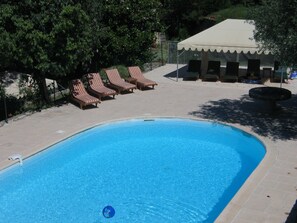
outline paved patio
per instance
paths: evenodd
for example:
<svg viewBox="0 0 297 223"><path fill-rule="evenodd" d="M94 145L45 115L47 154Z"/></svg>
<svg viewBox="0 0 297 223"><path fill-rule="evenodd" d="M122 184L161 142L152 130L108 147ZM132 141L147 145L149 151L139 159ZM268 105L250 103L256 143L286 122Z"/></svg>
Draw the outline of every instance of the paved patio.
<svg viewBox="0 0 297 223"><path fill-rule="evenodd" d="M268 111L264 102L251 100L248 95L249 89L259 85L236 83L230 83L191 81L176 81L175 74L176 65L166 65L145 74L148 78L157 81L159 85L153 90L137 91L129 94L119 95L114 99L104 101L96 108L80 109L71 103L41 111L33 114L20 116L16 120L12 120L0 127L0 170L14 163L7 158L11 155L19 153L27 157L57 142L85 129L101 123L117 120L144 117L179 117L211 120L226 123L242 129L255 135L266 145L267 153L264 159L219 217L216 222L254 222L265 223L296 222L296 218L297 180L297 79L288 84L283 84L284 88L291 90L293 95L292 99L278 103L283 107L281 111L272 113ZM275 87L280 84L267 84Z"/></svg>

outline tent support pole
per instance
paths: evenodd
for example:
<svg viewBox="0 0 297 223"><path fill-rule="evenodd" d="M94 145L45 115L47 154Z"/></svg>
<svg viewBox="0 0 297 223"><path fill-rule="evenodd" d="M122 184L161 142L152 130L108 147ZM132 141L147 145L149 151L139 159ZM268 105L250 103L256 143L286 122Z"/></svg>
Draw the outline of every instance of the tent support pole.
<svg viewBox="0 0 297 223"><path fill-rule="evenodd" d="M239 62L239 54L240 53L236 52L236 62Z"/></svg>
<svg viewBox="0 0 297 223"><path fill-rule="evenodd" d="M282 84L284 77L284 69L288 68L286 67L288 66L284 66L282 67L281 68L281 75L280 88L282 88Z"/></svg>
<svg viewBox="0 0 297 223"><path fill-rule="evenodd" d="M281 71L281 75L280 88L282 88L283 76L283 68Z"/></svg>
<svg viewBox="0 0 297 223"><path fill-rule="evenodd" d="M178 52L178 48L177 50L177 63L176 78L176 82L178 82L179 74L179 58L185 51L184 49L179 55Z"/></svg>

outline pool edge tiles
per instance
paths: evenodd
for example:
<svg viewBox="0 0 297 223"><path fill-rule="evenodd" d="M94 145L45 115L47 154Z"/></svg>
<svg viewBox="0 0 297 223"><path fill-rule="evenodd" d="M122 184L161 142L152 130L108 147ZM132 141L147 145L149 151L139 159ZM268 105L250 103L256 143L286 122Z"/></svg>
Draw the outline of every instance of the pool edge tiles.
<svg viewBox="0 0 297 223"><path fill-rule="evenodd" d="M48 140L44 140L47 141L43 143L35 146L34 148L25 151L27 151L26 153L22 152L20 152L21 157L22 155L22 160L25 160L42 152L57 144L70 138L78 134L82 133L91 129L99 126L117 122L122 122L122 121L142 119L141 117L139 118L135 117L137 118L119 118L121 119L108 120L93 124L86 127L85 127L70 131L64 131L63 129L63 134L57 134L55 135L60 136L56 139L52 139L50 143ZM0 171L4 170L10 167L17 165L20 163L16 160L9 160L7 156L7 159L2 163L0 163Z"/></svg>
<svg viewBox="0 0 297 223"><path fill-rule="evenodd" d="M251 196L255 195L255 194L260 183L262 182L268 171L273 165L277 158L277 149L276 145L271 143L267 138L260 136L253 132L250 128L242 126L237 126L231 125L253 136L259 140L263 144L266 151L265 155L261 161L234 196L215 221L215 223L227 223L234 222L237 216L241 212L247 211L250 208L245 206L247 202Z"/></svg>

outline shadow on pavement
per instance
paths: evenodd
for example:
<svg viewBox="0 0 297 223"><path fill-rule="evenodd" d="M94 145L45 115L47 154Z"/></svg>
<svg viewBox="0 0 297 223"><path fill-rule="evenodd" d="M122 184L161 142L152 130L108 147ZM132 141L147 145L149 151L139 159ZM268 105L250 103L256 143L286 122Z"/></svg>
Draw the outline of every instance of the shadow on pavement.
<svg viewBox="0 0 297 223"><path fill-rule="evenodd" d="M215 101L210 101L199 107L196 110L188 113L196 117L233 124L239 124L243 126L251 127L252 131L253 131L261 136L268 137L274 140L284 140L297 139L297 95L292 95L292 98L286 101L279 102L278 105L282 107L278 110L273 112L269 109L269 105L262 101L256 101L252 99L247 95L243 95L240 99L223 99Z"/></svg>
<svg viewBox="0 0 297 223"><path fill-rule="evenodd" d="M294 205L291 210L291 212L290 212L288 217L285 223L297 223L297 199Z"/></svg>
<svg viewBox="0 0 297 223"><path fill-rule="evenodd" d="M179 78L183 78L187 73L187 71L188 67L183 65L180 65L179 69L178 70L178 76ZM164 77L168 78L169 79L174 79L174 81L177 77L177 71L175 70L171 72L164 75Z"/></svg>

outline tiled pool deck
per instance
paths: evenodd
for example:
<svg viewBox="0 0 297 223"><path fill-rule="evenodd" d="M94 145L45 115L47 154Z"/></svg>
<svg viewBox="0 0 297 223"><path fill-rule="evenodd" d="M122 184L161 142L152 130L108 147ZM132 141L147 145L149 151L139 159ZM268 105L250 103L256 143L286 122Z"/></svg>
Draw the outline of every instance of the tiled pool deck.
<svg viewBox="0 0 297 223"><path fill-rule="evenodd" d="M105 100L96 108L81 110L76 106L70 103L65 105L44 110L40 112L25 116L19 116L17 120L12 120L0 127L0 170L12 164L7 158L13 154L22 154L25 158L65 138L92 126L102 123L121 119L161 117L178 117L211 120L231 124L255 135L266 145L267 151L265 158L219 217L216 222L236 222L240 223L251 222L267 223L296 222L296 218L297 182L297 79L288 84L283 84L284 88L291 90L293 95L292 99L279 103L283 108L280 112L270 113L263 102L254 101L249 98L248 93L249 89L256 86L251 84L190 81L175 80L175 73L176 65L166 65L145 74L148 78L158 81L158 85L155 90L136 91L130 94L118 95L115 100ZM268 84L276 87L280 84Z"/></svg>

